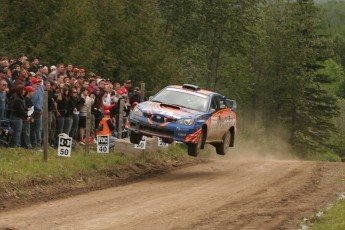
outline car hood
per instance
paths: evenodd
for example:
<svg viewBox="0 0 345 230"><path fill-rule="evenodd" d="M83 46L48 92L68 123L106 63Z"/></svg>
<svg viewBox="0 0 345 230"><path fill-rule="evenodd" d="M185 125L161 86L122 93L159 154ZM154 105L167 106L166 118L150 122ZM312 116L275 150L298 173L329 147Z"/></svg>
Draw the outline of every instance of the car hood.
<svg viewBox="0 0 345 230"><path fill-rule="evenodd" d="M137 105L137 108L141 110L144 113L148 115L154 115L152 114L159 115L163 115L163 116L177 119L184 118L190 118L206 114L203 112L187 108L181 107L175 105L171 105L162 103L147 101L141 103Z"/></svg>

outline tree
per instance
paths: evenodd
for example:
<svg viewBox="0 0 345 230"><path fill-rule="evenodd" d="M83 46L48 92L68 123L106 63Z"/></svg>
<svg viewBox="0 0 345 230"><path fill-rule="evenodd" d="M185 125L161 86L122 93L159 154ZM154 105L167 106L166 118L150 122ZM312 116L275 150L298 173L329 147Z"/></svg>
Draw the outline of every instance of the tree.
<svg viewBox="0 0 345 230"><path fill-rule="evenodd" d="M218 90L220 85L228 80L229 76L224 71L232 58L244 52L246 43L250 40L251 36L249 28L255 21L257 7L261 1L242 1L232 0L216 1L210 0L206 1L196 0L186 2L184 1L173 1L160 1L160 8L165 19L165 26L168 39L174 43L178 49L178 53L181 58L185 73L187 79L192 82L197 82L202 86L208 89Z"/></svg>

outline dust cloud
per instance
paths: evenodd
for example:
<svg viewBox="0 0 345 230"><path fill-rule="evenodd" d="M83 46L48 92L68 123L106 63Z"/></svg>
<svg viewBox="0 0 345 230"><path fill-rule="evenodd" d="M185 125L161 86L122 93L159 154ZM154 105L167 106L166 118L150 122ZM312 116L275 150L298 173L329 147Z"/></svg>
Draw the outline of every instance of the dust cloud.
<svg viewBox="0 0 345 230"><path fill-rule="evenodd" d="M298 158L289 144L287 135L283 128L279 126L271 127L268 129L260 125L247 125L242 127L240 126L237 127L237 132L235 138L235 143L234 147L230 147L226 155L224 156L217 155L215 149L212 145L205 145L205 149L201 151L200 156L201 157L216 159L227 159L250 160L298 160Z"/></svg>

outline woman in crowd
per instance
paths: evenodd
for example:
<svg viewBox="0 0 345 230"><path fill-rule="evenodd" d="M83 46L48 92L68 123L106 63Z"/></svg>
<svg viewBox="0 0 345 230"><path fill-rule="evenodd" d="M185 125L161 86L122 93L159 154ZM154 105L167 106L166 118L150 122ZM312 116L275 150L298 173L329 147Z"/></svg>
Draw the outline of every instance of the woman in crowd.
<svg viewBox="0 0 345 230"><path fill-rule="evenodd" d="M71 90L71 101L73 105L73 112L72 121L73 119L71 131L69 132L69 136L73 138L74 139L78 139L78 132L79 114L79 109L78 111L79 103L79 93L77 87L72 87Z"/></svg>
<svg viewBox="0 0 345 230"><path fill-rule="evenodd" d="M56 102L57 102L56 123L56 135L54 136L58 137L59 134L64 133L69 134L70 130L71 130L72 124L73 107L69 92L69 88L64 86L61 91L57 97Z"/></svg>
<svg viewBox="0 0 345 230"><path fill-rule="evenodd" d="M92 94L89 96L88 97L89 91L89 89L87 88L82 88L81 90L80 97L80 101L79 106L80 104L79 111L80 111L79 116L79 136L80 140L83 140L85 132L86 125L86 121L87 109L91 107L91 106L94 102L94 94Z"/></svg>
<svg viewBox="0 0 345 230"><path fill-rule="evenodd" d="M92 111L90 111L94 114L95 118L95 126L92 128L97 129L98 127L98 125L101 120L102 120L103 114L103 95L101 93L99 88L96 88L95 93L95 99L93 104Z"/></svg>

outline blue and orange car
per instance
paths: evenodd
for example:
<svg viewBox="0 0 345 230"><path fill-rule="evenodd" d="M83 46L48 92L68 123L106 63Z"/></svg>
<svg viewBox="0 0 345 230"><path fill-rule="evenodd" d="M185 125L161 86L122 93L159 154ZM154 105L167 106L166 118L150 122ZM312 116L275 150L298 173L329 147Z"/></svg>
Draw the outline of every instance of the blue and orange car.
<svg viewBox="0 0 345 230"><path fill-rule="evenodd" d="M236 101L226 99L226 97L217 93L201 89L197 86L189 84L185 84L181 86L175 85L167 86L147 101L138 104L131 113L129 117L126 125L130 133L130 139L131 143L138 144L144 135L150 137L156 136L161 137L164 142L169 143L176 141L187 143L188 149L188 154L192 156L197 156L200 150L204 148L205 144L211 144L216 147L216 152L221 155L225 155L229 148L234 146L235 135L236 131L236 115L234 111L236 108Z"/></svg>

